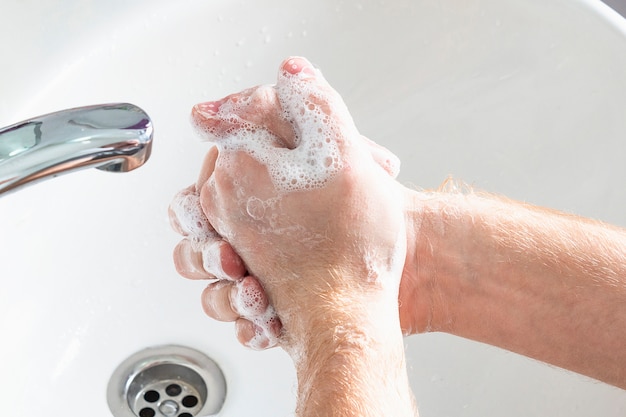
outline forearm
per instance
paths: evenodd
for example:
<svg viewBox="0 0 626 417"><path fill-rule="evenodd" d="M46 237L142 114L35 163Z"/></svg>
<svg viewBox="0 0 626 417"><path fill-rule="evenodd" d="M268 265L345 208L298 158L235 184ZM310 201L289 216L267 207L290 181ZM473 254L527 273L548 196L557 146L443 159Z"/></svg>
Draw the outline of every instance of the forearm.
<svg viewBox="0 0 626 417"><path fill-rule="evenodd" d="M350 300L347 296L344 306L331 306L312 309L308 315L298 315L305 318L306 324L298 327L303 331L295 329L288 323L287 335L298 343L291 343L288 351L295 362L298 378L298 417L355 417L380 416L415 417L417 413L407 376L403 341L399 328L396 306L392 301L381 306L379 301ZM353 309L347 305L358 307Z"/></svg>
<svg viewBox="0 0 626 417"><path fill-rule="evenodd" d="M322 416L353 417L380 416L384 415L414 417L417 413L409 387L406 371L402 344L397 344L393 350L364 340L351 340L346 342L326 341L323 353L313 357L321 360L298 368L299 387L297 416L302 417ZM349 338L358 338L362 335L350 335Z"/></svg>
<svg viewBox="0 0 626 417"><path fill-rule="evenodd" d="M500 347L626 388L626 271L626 233L622 230L584 219L487 196L440 195L438 214L425 214L420 234L429 236L430 250L436 251L430 273L436 274L436 286L431 295L439 305L435 310L440 317L431 318L440 330ZM423 246L422 254L429 253Z"/></svg>

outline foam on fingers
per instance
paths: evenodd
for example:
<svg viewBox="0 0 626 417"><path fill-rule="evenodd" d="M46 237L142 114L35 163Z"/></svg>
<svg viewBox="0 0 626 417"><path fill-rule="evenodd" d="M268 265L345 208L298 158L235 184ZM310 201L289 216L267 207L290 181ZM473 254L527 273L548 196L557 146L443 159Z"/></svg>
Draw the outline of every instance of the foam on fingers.
<svg viewBox="0 0 626 417"><path fill-rule="evenodd" d="M198 194L204 185L209 179L213 173L215 169L215 165L219 154L217 147L212 146L206 154L203 161L196 183L196 188Z"/></svg>
<svg viewBox="0 0 626 417"><path fill-rule="evenodd" d="M225 241L220 239L208 240L202 242L198 245L202 255L203 269L218 279L233 280L237 280L244 276L245 272L245 267L242 261L229 244Z"/></svg>
<svg viewBox="0 0 626 417"><path fill-rule="evenodd" d="M294 57L283 62L279 70L278 80L276 86L263 86L232 95L221 100L196 105L192 111L194 124L205 138L215 142L220 156L206 162L210 169L202 173L197 186L224 193L224 197L238 197L235 207L248 220L262 222L267 218L265 200L280 201L288 193L324 188L346 168L345 152L350 141L362 146L358 132L342 99L328 84L320 72L304 58ZM282 324L256 278L246 277L236 282L231 299L233 308L242 318L237 323L240 339L251 348L260 349L275 345L279 342ZM206 236L202 244L203 268L217 277L225 278L233 275L227 269L224 245ZM234 175L206 175L214 169L237 174L242 162L249 162L254 159L269 176L270 184L264 172L255 183L257 171L242 170L242 174L251 174L245 181ZM204 223L193 223L185 229L188 234L196 236L203 234ZM218 231L229 239L228 228L222 227L213 212L207 210ZM393 174L392 163L385 159L383 167ZM195 210L194 198L188 196L187 206ZM223 201L216 198L210 202Z"/></svg>
<svg viewBox="0 0 626 417"><path fill-rule="evenodd" d="M174 261L175 267L178 273L183 276L190 279L210 279L215 277L208 273L203 266L202 254L195 249L196 245L188 239L182 239L174 249Z"/></svg>
<svg viewBox="0 0 626 417"><path fill-rule="evenodd" d="M262 349L276 345L279 339L281 326L280 321L274 309L269 303L263 289L257 279L252 277L247 277L237 282L237 291L232 301L235 308L240 315L254 325L254 334L244 340L246 346L256 349Z"/></svg>
<svg viewBox="0 0 626 417"><path fill-rule="evenodd" d="M308 75L314 77L320 72L314 68L314 67L306 58L297 56L293 56L284 60L281 64L280 68L284 71L292 75L300 75L298 74Z"/></svg>
<svg viewBox="0 0 626 417"><path fill-rule="evenodd" d="M200 203L200 197L193 186L179 192L174 198L170 206L170 216L172 220L173 227L187 237L175 250L175 263L179 272L184 276L195 279L213 277L219 279L236 280L241 278L245 275L246 269L241 259L231 246L218 235L206 217ZM208 164L215 163L208 158Z"/></svg>
<svg viewBox="0 0 626 417"><path fill-rule="evenodd" d="M250 320L243 318L239 318L235 323L237 338L239 342L245 346L254 350L262 350L275 346L269 340L262 330L252 322Z"/></svg>
<svg viewBox="0 0 626 417"><path fill-rule="evenodd" d="M204 214L201 207L199 195L191 188L187 188L177 193L170 205L170 211L175 217L177 224L177 228L181 231L183 235L187 236L194 240L204 240L214 238L216 234L213 228Z"/></svg>
<svg viewBox="0 0 626 417"><path fill-rule="evenodd" d="M280 192L299 191L323 187L344 168L342 149L347 140L358 134L346 107L341 98L328 84L319 71L303 58L294 57L283 62L279 71L278 81L275 86L262 86L233 95L220 101L196 106L194 112L196 118L194 122L204 136L215 142L219 149L220 157L218 162L222 168L227 170L236 164L232 162L239 152L244 152L266 167L275 188ZM259 113L263 115L262 120L255 120Z"/></svg>
<svg viewBox="0 0 626 417"><path fill-rule="evenodd" d="M261 316L257 316L250 318L243 318L253 324L253 335L252 335L244 340L240 339L245 346L255 350L260 350L270 348L278 345L280 338L280 321L273 308L270 306L265 314Z"/></svg>
<svg viewBox="0 0 626 417"><path fill-rule="evenodd" d="M236 291L234 281L219 280L208 285L202 294L202 306L205 313L209 316L217 320L231 322L236 320L239 318L239 314L234 309L232 305L232 294Z"/></svg>
<svg viewBox="0 0 626 417"><path fill-rule="evenodd" d="M201 103L194 105L192 109L191 116L192 126L195 127L198 134L208 141L215 142L219 141L224 134L238 130L246 125L246 121L240 117L242 112L231 112L233 106L239 109L245 106L254 89L246 89L241 92L229 95L219 100Z"/></svg>
<svg viewBox="0 0 626 417"><path fill-rule="evenodd" d="M237 282L237 288L238 290L235 302L236 307L240 314L245 317L251 317L264 314L268 307L268 300L260 283L255 278L248 276Z"/></svg>

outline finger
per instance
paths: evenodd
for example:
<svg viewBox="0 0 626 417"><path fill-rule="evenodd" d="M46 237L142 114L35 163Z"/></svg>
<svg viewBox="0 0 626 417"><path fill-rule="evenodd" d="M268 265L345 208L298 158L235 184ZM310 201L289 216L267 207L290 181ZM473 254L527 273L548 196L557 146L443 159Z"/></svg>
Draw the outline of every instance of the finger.
<svg viewBox="0 0 626 417"><path fill-rule="evenodd" d="M263 349L274 346L278 343L279 338L282 331L282 324L269 302L262 286L258 280L252 276L248 276L237 282L237 292L233 294L231 300L233 308L239 313L243 320L238 322L238 338L246 346L256 349Z"/></svg>
<svg viewBox="0 0 626 417"><path fill-rule="evenodd" d="M199 174L197 181L195 185L195 190L199 192L211 176L213 174L219 153L216 146L212 146L206 154L201 168Z"/></svg>
<svg viewBox="0 0 626 417"><path fill-rule="evenodd" d="M177 211L181 209L179 206L183 202L179 201L185 197L181 196L184 194L195 193L195 189L194 186L189 186L176 194L168 207L168 216L171 228L177 233L184 236L188 233L181 224L177 214Z"/></svg>
<svg viewBox="0 0 626 417"><path fill-rule="evenodd" d="M182 240L174 249L174 262L177 272L184 277L192 279L215 279L236 281L244 277L246 270L244 263L229 243L217 237L216 238L200 242L189 239Z"/></svg>
<svg viewBox="0 0 626 417"><path fill-rule="evenodd" d="M169 207L169 214L170 222L173 228L184 236L189 236L201 239L215 238L215 231L204 214L201 207L199 195L195 189L194 185L182 190L175 195Z"/></svg>
<svg viewBox="0 0 626 417"><path fill-rule="evenodd" d="M271 306L270 306L267 311L262 320L260 327L262 327L267 338L268 338L270 345L269 347L272 347L278 344L281 336L283 327L280 319Z"/></svg>
<svg viewBox="0 0 626 417"><path fill-rule="evenodd" d="M201 303L204 311L208 316L220 321L231 322L237 320L240 316L238 312L233 308L232 300L233 294L237 292L235 283L231 281L221 280L208 285L206 289L202 292Z"/></svg>
<svg viewBox="0 0 626 417"><path fill-rule="evenodd" d="M200 243L200 248L202 255L202 266L205 271L219 279L234 280L238 280L244 277L246 270L244 263L229 243L221 239L215 239Z"/></svg>
<svg viewBox="0 0 626 417"><path fill-rule="evenodd" d="M277 85L278 97L289 119L293 121L296 133L296 147L303 141L320 138L329 139L334 142L341 142L350 138L357 132L348 110L340 95L330 86L320 71L313 66L309 61L301 57L289 57L280 66Z"/></svg>
<svg viewBox="0 0 626 417"><path fill-rule="evenodd" d="M282 328L282 325L277 318L267 326L257 324L257 320L251 320L244 318L240 318L235 322L237 338L240 343L250 348L257 350L261 350L271 348L279 345Z"/></svg>
<svg viewBox="0 0 626 417"><path fill-rule="evenodd" d="M255 350L262 350L268 348L270 344L269 338L266 336L261 328L253 323L249 320L242 318L238 318L235 323L236 337L241 344Z"/></svg>
<svg viewBox="0 0 626 417"><path fill-rule="evenodd" d="M264 329L249 320L240 317L235 323L237 340L245 346L254 350L262 350L271 348L278 345L278 339L271 338Z"/></svg>
<svg viewBox="0 0 626 417"><path fill-rule="evenodd" d="M208 273L204 268L203 264L202 253L194 248L195 245L188 239L184 239L175 246L173 257L175 268L180 275L186 278L193 279L215 279L214 275Z"/></svg>
<svg viewBox="0 0 626 417"><path fill-rule="evenodd" d="M216 101L196 104L192 109L192 123L199 134L207 140L218 143L235 135L247 135L258 130L265 130L271 134L264 139L270 142L273 146L284 147L293 142L294 135L292 126L284 117L278 98L276 90L271 86L258 86L226 97Z"/></svg>
<svg viewBox="0 0 626 417"><path fill-rule="evenodd" d="M250 275L237 282L237 293L233 300L235 307L242 317L251 318L263 315L268 308L269 303L267 297L263 288L258 280Z"/></svg>
<svg viewBox="0 0 626 417"><path fill-rule="evenodd" d="M284 162L288 169L281 169L281 179L286 179L278 186L288 191L323 187L345 167L351 163L352 158L347 152L354 149L365 155L368 150L359 139L358 132L344 102L340 96L328 83L319 70L315 69L311 63L304 58L293 57L286 60L281 64L276 88L286 116L293 123L295 134L295 149Z"/></svg>
<svg viewBox="0 0 626 417"><path fill-rule="evenodd" d="M236 186L232 176L236 174L233 169L217 169L210 177L199 190L199 198L201 210L203 214L220 237L228 241L232 239L231 229L225 220L231 213L228 208L232 200L227 198L233 195Z"/></svg>
<svg viewBox="0 0 626 417"><path fill-rule="evenodd" d="M248 90L244 90L243 92L227 96L219 100L196 104L192 109L191 116L192 125L196 128L197 132L206 140L213 142L218 140L230 130L235 128L240 121L236 118L228 118L224 117L224 111L220 112L221 107L231 99L236 100L236 95L244 94Z"/></svg>

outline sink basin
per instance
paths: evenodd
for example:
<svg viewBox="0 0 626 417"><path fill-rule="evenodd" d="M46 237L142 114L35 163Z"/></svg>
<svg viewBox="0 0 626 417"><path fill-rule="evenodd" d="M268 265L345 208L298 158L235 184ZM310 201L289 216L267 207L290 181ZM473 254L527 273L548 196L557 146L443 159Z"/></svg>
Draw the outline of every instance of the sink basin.
<svg viewBox="0 0 626 417"><path fill-rule="evenodd" d="M211 357L222 368L228 388L221 416L287 416L293 414L295 375L288 356L278 349L262 352L249 351L236 343L232 324L216 323L203 315L198 298L205 284L181 279L175 271L170 256L178 237L169 228L166 209L173 194L194 180L208 145L197 141L188 122L191 106L257 84L274 82L278 64L288 55L304 55L317 64L344 97L362 133L394 150L404 161L400 181L433 189L450 174L484 190L626 226L626 163L626 21L600 2L577 0L480 0L297 1L153 0L93 2L70 0L54 3L28 0L3 5L0 93L0 126L65 108L92 104L124 101L140 105L154 120L155 136L151 160L141 169L120 175L89 170L37 184L0 199L0 335L0 400L3 416L111 416L106 399L107 384L116 367L134 353L148 347L169 344L189 346ZM442 334L428 334L406 339L411 380L423 416L626 416L626 392L502 350Z"/></svg>

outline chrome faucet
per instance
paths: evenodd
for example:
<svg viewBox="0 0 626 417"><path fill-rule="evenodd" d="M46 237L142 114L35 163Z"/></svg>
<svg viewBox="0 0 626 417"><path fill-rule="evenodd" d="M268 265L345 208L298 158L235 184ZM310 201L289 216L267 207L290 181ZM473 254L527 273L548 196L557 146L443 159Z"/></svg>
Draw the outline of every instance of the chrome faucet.
<svg viewBox="0 0 626 417"><path fill-rule="evenodd" d="M83 107L65 110L34 118L0 129L0 196L31 183L83 168L93 167L109 172L127 172L139 167L147 161L151 151L153 132L152 122L147 114L137 106L125 103L116 103Z"/></svg>

